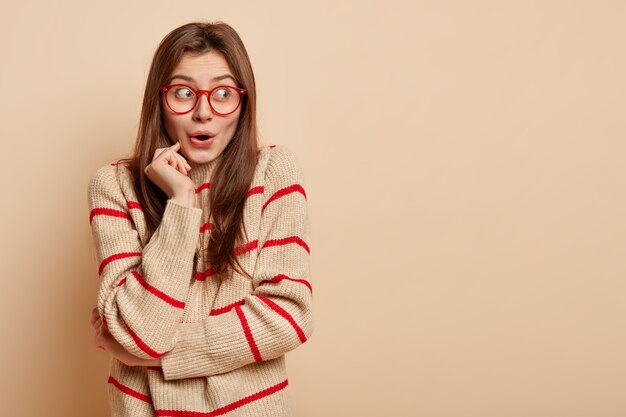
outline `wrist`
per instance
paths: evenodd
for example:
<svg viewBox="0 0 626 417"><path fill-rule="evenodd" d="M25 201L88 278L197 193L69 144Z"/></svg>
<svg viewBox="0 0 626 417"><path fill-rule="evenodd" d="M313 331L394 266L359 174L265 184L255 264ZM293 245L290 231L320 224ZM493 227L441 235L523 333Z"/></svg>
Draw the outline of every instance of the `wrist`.
<svg viewBox="0 0 626 417"><path fill-rule="evenodd" d="M160 358L150 359L148 359L136 358L131 366L155 366L159 367L161 366L161 362Z"/></svg>
<svg viewBox="0 0 626 417"><path fill-rule="evenodd" d="M181 205L191 207L195 207L195 194L192 189L192 191L190 192L183 193L179 194L176 194L171 197L171 200Z"/></svg>

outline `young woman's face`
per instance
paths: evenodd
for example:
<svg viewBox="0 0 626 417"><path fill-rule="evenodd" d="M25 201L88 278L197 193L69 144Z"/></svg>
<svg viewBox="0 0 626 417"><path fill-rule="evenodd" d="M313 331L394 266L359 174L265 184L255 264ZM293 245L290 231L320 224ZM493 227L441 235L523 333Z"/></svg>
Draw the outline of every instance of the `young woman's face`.
<svg viewBox="0 0 626 417"><path fill-rule="evenodd" d="M161 103L164 127L171 140L175 142L180 141L180 151L187 160L197 163L205 163L213 160L220 155L231 140L236 129L241 109L241 104L234 112L227 115L221 115L214 113L209 104L208 94L201 94L195 108L187 113L183 114L177 114L168 107L165 100L165 94L162 94ZM235 78L222 54L213 50L199 55L192 55L186 52L168 80L167 85L178 84L184 84L196 90L211 90L215 87L223 85L238 87ZM182 97L190 93L185 88L175 93ZM206 139L207 134L210 138Z"/></svg>

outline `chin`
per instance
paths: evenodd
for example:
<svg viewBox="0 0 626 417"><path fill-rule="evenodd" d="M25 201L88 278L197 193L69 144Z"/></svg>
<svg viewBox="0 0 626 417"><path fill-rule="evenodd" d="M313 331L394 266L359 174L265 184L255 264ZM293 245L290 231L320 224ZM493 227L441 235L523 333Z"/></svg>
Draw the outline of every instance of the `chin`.
<svg viewBox="0 0 626 417"><path fill-rule="evenodd" d="M211 152L201 152L195 151L197 152L192 152L192 154L187 159L197 164L202 164L207 163L212 161L217 157Z"/></svg>

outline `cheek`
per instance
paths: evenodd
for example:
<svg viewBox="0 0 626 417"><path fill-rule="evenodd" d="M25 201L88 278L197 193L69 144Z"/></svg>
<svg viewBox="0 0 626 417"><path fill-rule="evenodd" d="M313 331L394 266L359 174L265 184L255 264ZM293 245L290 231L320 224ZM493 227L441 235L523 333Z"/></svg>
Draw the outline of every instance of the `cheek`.
<svg viewBox="0 0 626 417"><path fill-rule="evenodd" d="M239 112L236 112L238 113L231 118L229 118L226 122L226 128L233 131L236 129L239 119Z"/></svg>
<svg viewBox="0 0 626 417"><path fill-rule="evenodd" d="M169 136L173 139L176 133L178 126L177 120L169 114L165 113L164 113L162 118L164 127Z"/></svg>

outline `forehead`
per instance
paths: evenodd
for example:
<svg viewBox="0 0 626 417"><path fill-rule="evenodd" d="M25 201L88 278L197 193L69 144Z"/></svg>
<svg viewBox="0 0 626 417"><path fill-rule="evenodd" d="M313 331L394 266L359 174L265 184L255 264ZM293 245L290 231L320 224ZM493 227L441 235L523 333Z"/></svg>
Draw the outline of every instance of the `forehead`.
<svg viewBox="0 0 626 417"><path fill-rule="evenodd" d="M223 55L219 52L215 51L211 51L200 54L187 52L183 56L181 60L169 76L184 75L192 78L199 83L208 83L211 78L223 75L233 75L227 62Z"/></svg>

